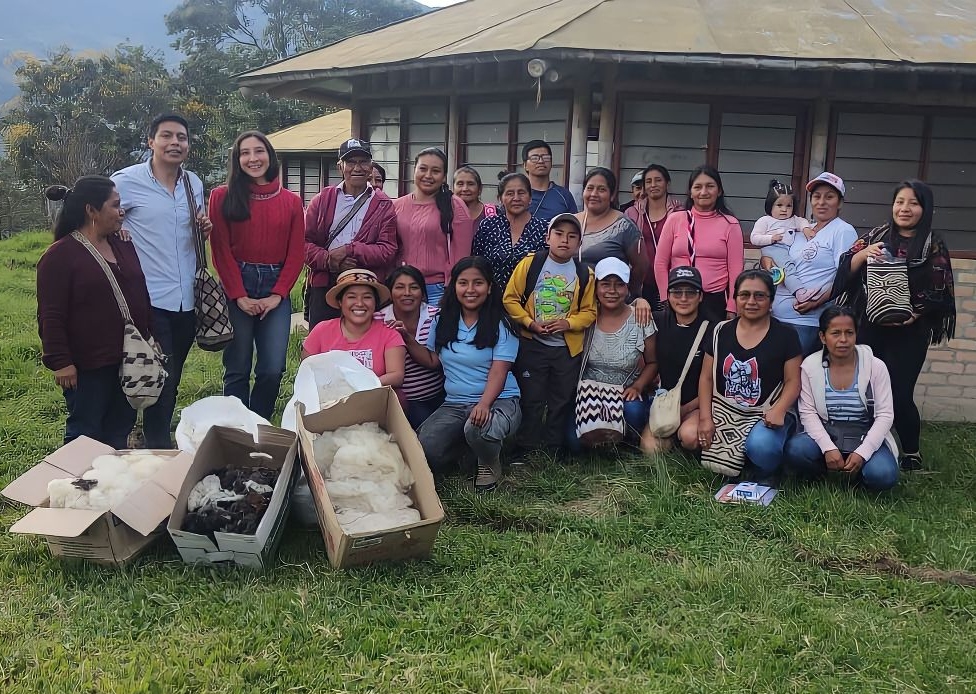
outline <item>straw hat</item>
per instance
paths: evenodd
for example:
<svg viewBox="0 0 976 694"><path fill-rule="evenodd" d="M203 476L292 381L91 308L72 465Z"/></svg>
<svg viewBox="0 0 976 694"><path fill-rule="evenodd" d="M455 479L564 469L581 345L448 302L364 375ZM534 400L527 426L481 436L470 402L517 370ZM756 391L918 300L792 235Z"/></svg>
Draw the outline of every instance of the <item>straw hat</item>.
<svg viewBox="0 0 976 694"><path fill-rule="evenodd" d="M348 288L354 286L366 286L372 288L377 296L377 308L387 303L390 299L390 293L386 286L381 283L374 272L366 269L355 268L344 271L339 275L334 286L326 293L326 302L331 308L339 309L339 296Z"/></svg>

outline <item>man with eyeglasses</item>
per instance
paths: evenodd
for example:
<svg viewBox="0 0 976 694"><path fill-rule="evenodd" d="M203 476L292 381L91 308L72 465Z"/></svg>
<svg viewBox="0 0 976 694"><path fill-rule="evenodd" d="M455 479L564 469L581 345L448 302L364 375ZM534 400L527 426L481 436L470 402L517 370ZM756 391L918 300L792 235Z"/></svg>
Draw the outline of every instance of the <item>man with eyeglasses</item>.
<svg viewBox="0 0 976 694"><path fill-rule="evenodd" d="M324 298L339 274L345 270L359 268L370 270L379 277L386 277L396 253L396 216L391 199L381 190L372 185L373 164L369 143L353 138L340 145L338 166L343 178L339 185L326 187L313 198L306 212L305 257L308 268L307 302L309 330L321 321L339 317L339 311L329 306Z"/></svg>
<svg viewBox="0 0 976 694"><path fill-rule="evenodd" d="M523 167L532 187L529 210L532 216L542 219L546 224L557 215L563 213L576 213L578 209L575 200L568 189L551 181L550 176L553 163L552 150L549 144L541 140L532 140L525 144L522 150Z"/></svg>

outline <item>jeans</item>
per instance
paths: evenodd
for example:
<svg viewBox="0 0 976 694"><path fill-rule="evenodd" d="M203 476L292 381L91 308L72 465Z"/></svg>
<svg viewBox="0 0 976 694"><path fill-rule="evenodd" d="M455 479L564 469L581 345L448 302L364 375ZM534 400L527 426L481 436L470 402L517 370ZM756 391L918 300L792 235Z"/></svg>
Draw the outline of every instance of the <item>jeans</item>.
<svg viewBox="0 0 976 694"><path fill-rule="evenodd" d="M518 398L496 399L490 409L491 415L486 427L477 427L468 420L474 404L443 404L428 418L420 428L418 436L432 471L439 472L460 459L459 445L463 442L474 452L481 464L489 465L498 462L504 441L515 434L521 421L521 412Z"/></svg>
<svg viewBox="0 0 976 694"><path fill-rule="evenodd" d="M796 417L791 411L786 415L783 426L776 428L767 427L763 421L756 423L748 435L745 442L745 454L749 461L764 474L772 474L776 472L784 461L784 449L787 441L796 429Z"/></svg>
<svg viewBox="0 0 976 694"><path fill-rule="evenodd" d="M790 323L789 325L794 328L798 335L803 353L804 357L809 356L823 347L819 337L819 326L799 325Z"/></svg>
<svg viewBox="0 0 976 694"><path fill-rule="evenodd" d="M156 404L146 409L143 416L143 431L147 448L164 449L173 449L171 429L183 367L188 354L194 342L196 331L196 317L194 311L169 311L152 307L152 333L167 358L166 369L168 376L160 396Z"/></svg>
<svg viewBox="0 0 976 694"><path fill-rule="evenodd" d="M129 404L121 388L118 364L89 370L78 370L77 388L63 391L68 411L63 442L67 443L81 436L86 436L118 449L127 448L127 440L136 420L136 412Z"/></svg>
<svg viewBox="0 0 976 694"><path fill-rule="evenodd" d="M234 339L223 352L224 380L223 395L236 397L253 412L269 420L273 414L285 366L291 327L291 299L286 296L275 309L261 317L248 315L238 307L237 302L229 302L230 319L234 329ZM239 263L245 291L250 299L261 299L269 297L280 273L281 265ZM257 353L253 389L250 382L255 347Z"/></svg>
<svg viewBox="0 0 976 694"><path fill-rule="evenodd" d="M440 306L441 299L444 293L445 288L445 284L443 283L426 284L427 303L435 307Z"/></svg>
<svg viewBox="0 0 976 694"><path fill-rule="evenodd" d="M423 423L444 403L444 395L442 392L438 397L422 400L408 400L406 413L408 421L414 430L418 430Z"/></svg>
<svg viewBox="0 0 976 694"><path fill-rule="evenodd" d="M791 471L801 477L813 477L821 475L827 471L825 457L816 442L807 433L799 433L789 439L785 447L786 465ZM863 464L859 474L864 485L870 489L880 491L894 487L898 480L899 474L898 463L888 446L884 444Z"/></svg>
<svg viewBox="0 0 976 694"><path fill-rule="evenodd" d="M518 437L520 447L529 449L554 448L564 443L567 422L574 419L575 396L581 365L582 355L571 356L565 345L553 346L544 344L534 339L520 338L519 350L514 369L521 394L521 405L523 413L523 423Z"/></svg>
<svg viewBox="0 0 976 694"><path fill-rule="evenodd" d="M628 429L625 436L630 437L636 436L640 437L648 422L649 413L653 397L646 396L638 400L624 402L624 419ZM582 450L582 445L576 431L575 412L567 421L566 438L566 446L570 453L579 454Z"/></svg>

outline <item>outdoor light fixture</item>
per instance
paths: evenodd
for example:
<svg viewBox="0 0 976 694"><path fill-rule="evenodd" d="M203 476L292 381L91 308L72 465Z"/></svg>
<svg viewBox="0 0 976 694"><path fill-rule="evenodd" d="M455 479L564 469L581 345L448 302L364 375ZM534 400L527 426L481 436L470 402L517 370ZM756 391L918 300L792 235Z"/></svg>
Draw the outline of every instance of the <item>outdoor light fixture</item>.
<svg viewBox="0 0 976 694"><path fill-rule="evenodd" d="M560 78L560 74L554 67L545 72L545 79L549 82L553 83L557 82Z"/></svg>
<svg viewBox="0 0 976 694"><path fill-rule="evenodd" d="M546 72L548 65L545 60L535 58L528 61L527 65L527 69L529 76L535 79L540 79Z"/></svg>

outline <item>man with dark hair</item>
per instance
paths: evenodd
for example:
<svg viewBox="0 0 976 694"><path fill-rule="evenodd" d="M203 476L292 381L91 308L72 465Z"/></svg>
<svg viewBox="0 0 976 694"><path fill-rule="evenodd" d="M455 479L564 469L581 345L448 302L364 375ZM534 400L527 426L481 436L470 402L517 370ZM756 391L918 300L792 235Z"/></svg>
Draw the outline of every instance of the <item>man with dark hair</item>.
<svg viewBox="0 0 976 694"><path fill-rule="evenodd" d="M183 168L190 146L188 122L177 114L163 114L153 120L148 132L148 147L152 156L145 162L128 167L113 174L125 214L124 226L131 236L145 276L151 304L153 333L167 357L168 379L158 402L145 410L143 424L146 448L172 449L171 426L183 365L195 338L194 285L196 262L193 236L195 218L205 236L209 235L212 226L204 208L204 187L199 177Z"/></svg>
<svg viewBox="0 0 976 694"><path fill-rule="evenodd" d="M529 208L532 216L542 219L546 223L557 215L565 212L576 213L578 209L575 200L568 189L551 181L550 174L553 165L552 150L549 144L541 140L532 140L525 144L522 150L523 167L531 185L531 202Z"/></svg>

